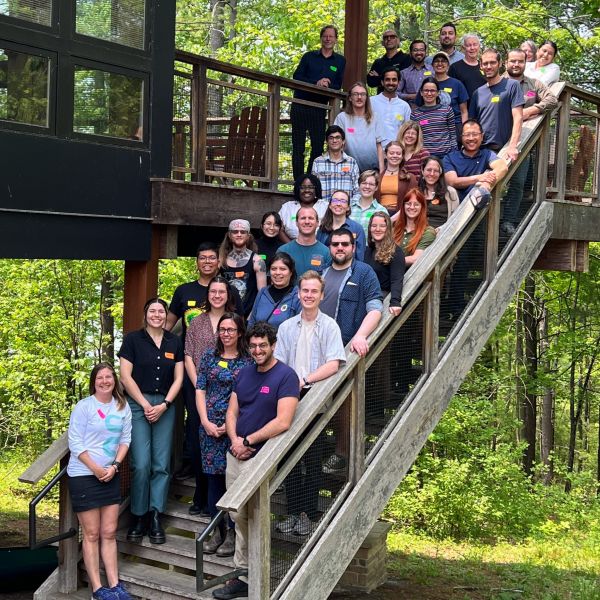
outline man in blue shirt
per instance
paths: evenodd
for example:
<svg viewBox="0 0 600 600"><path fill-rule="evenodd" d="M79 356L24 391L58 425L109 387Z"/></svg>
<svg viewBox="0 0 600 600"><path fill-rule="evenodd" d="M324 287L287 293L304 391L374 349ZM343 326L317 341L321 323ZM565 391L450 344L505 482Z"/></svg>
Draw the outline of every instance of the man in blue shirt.
<svg viewBox="0 0 600 600"><path fill-rule="evenodd" d="M312 170L312 162L322 153L325 139L326 117L326 109L301 104L293 102L290 114L292 129L292 164L294 181L303 174ZM294 79L322 87L337 90L341 89L346 64L346 60L342 55L335 53L333 49L337 41L338 34L336 26L326 25L320 31L321 46L320 50L304 53L293 75ZM294 98L323 104L327 104L329 98L310 92L295 90ZM311 152L307 169L304 165L304 158L307 130L309 135L311 144Z"/></svg>
<svg viewBox="0 0 600 600"><path fill-rule="evenodd" d="M455 25L451 22L447 22L441 26L439 33L440 50L444 52L448 55L450 65L455 64L454 63L464 59L465 55L455 48L457 34ZM432 65L434 55L426 57L425 61L427 65Z"/></svg>

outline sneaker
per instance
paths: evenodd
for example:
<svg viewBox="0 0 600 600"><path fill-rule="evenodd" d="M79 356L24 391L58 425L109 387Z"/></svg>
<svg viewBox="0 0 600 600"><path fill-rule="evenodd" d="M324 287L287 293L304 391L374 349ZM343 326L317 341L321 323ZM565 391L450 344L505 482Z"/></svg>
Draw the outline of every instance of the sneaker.
<svg viewBox="0 0 600 600"><path fill-rule="evenodd" d="M115 593L120 600L132 600L131 596L125 587L123 582L119 581L116 586L112 587L109 591Z"/></svg>
<svg viewBox="0 0 600 600"><path fill-rule="evenodd" d="M236 578L228 581L224 587L217 589L212 592L213 597L219 600L228 600L248 596L248 584Z"/></svg>
<svg viewBox="0 0 600 600"><path fill-rule="evenodd" d="M92 600L119 600L119 595L111 589L105 587L101 587L94 591L91 596Z"/></svg>
<svg viewBox="0 0 600 600"><path fill-rule="evenodd" d="M329 474L335 474L340 473L346 470L346 461L345 457L336 454L332 454L323 464L322 469L324 473Z"/></svg>
<svg viewBox="0 0 600 600"><path fill-rule="evenodd" d="M302 536L306 536L312 533L315 525L309 518L305 512L302 512L297 520L296 524L293 531L297 535Z"/></svg>
<svg viewBox="0 0 600 600"><path fill-rule="evenodd" d="M221 545L216 551L216 555L220 557L229 557L234 555L235 549L235 529L229 528L227 531L225 539Z"/></svg>
<svg viewBox="0 0 600 600"><path fill-rule="evenodd" d="M514 225L510 222L506 221L500 225L500 232L508 236L509 237L513 236L516 231L516 229Z"/></svg>
<svg viewBox="0 0 600 600"><path fill-rule="evenodd" d="M286 534L293 533L297 522L298 521L298 517L294 515L290 515L282 521L278 522L276 526L276 530L282 533Z"/></svg>

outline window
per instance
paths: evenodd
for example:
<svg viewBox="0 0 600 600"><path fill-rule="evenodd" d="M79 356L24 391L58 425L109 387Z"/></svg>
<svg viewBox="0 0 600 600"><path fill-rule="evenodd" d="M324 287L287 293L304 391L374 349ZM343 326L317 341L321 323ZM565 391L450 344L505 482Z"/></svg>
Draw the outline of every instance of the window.
<svg viewBox="0 0 600 600"><path fill-rule="evenodd" d="M47 26L51 26L52 8L52 0L0 0L0 15L4 15L20 19Z"/></svg>
<svg viewBox="0 0 600 600"><path fill-rule="evenodd" d="M144 49L145 9L145 0L76 0L76 32L80 34L101 39L139 49Z"/></svg>
<svg viewBox="0 0 600 600"><path fill-rule="evenodd" d="M6 48L0 48L0 119L13 122L44 127L48 127L48 103L49 67L50 61L49 57L38 56Z"/></svg>
<svg viewBox="0 0 600 600"><path fill-rule="evenodd" d="M142 141L144 80L140 78L76 65L74 75L74 112L73 131L79 133Z"/></svg>

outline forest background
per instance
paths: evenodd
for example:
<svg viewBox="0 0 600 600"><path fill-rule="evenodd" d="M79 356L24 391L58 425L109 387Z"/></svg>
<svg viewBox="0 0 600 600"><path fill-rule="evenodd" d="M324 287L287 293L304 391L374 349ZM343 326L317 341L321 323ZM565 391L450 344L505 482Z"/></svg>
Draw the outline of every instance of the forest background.
<svg viewBox="0 0 600 600"><path fill-rule="evenodd" d="M411 580L419 598L563 598L600 599L600 502L600 397L598 393L600 341L600 246L591 244L589 273L534 272L530 275L408 475L388 505L385 516L395 523L397 532L389 544L396 557L389 568L399 577ZM85 395L90 367L100 359L113 360L120 343L123 290L123 263L116 261L0 260L0 471L0 530L8 515L18 514L31 491L16 484L16 474L66 429L72 405ZM463 0L412 2L370 0L369 61L382 54L380 38L383 29L397 28L406 52L410 39L425 38L436 44L439 25L451 19L460 33L479 32L484 45L506 50L528 39L557 41L562 78L593 91L600 91L600 8L597 0L565 2L532 0L495 2ZM339 51L353 41L343 39L344 0L304 0L300 2L252 0L209 1L177 0L176 47L252 68L290 77L302 53L317 46L320 26L333 22L340 28ZM196 278L193 258L160 261L160 295L168 300L178 284Z"/></svg>

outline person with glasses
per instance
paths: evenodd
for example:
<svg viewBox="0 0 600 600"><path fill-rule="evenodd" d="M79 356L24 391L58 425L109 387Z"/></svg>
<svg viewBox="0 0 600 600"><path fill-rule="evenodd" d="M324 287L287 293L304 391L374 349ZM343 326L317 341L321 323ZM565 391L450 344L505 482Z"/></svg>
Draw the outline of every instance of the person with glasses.
<svg viewBox="0 0 600 600"><path fill-rule="evenodd" d="M235 219L230 222L229 227L219 250L219 259L223 277L238 291L243 303L244 310L243 314L246 318L251 310L258 291L267 285L266 265L257 252L257 247L250 230L250 223L243 219Z"/></svg>
<svg viewBox="0 0 600 600"><path fill-rule="evenodd" d="M361 225L349 218L351 213L350 204L350 198L347 192L342 190L336 190L332 195L328 208L321 222L317 235L317 239L326 246L329 246L332 231L342 228L349 230L353 235L355 242L355 257L360 261L364 260L365 242L365 234Z"/></svg>
<svg viewBox="0 0 600 600"><path fill-rule="evenodd" d="M261 234L256 240L257 247L259 256L269 268L273 257L283 242L280 237L280 233L283 223L279 213L275 211L269 211L262 216L261 223Z"/></svg>
<svg viewBox="0 0 600 600"><path fill-rule="evenodd" d="M453 109L440 103L440 83L433 77L426 77L421 84L419 91L423 104L414 108L410 118L419 124L423 133L424 147L433 155L442 157L449 152L457 148L456 128Z"/></svg>
<svg viewBox="0 0 600 600"><path fill-rule="evenodd" d="M390 29L383 32L382 39L382 45L386 51L384 55L374 61L367 76L367 85L372 88L377 88L377 93L383 92L382 78L385 70L389 67L395 68L398 72L410 66L411 62L410 56L399 49L400 40L396 31Z"/></svg>
<svg viewBox="0 0 600 600"><path fill-rule="evenodd" d="M229 489L238 478L244 478L253 457L259 452L266 441L288 430L293 420L298 403L300 385L298 377L293 369L276 359L274 355L277 336L275 329L266 323L257 323L245 333L249 350L254 363L242 369L236 378L226 414L226 431L230 442L226 460L226 484ZM235 523L236 531L234 562L235 569L248 569L248 508L246 504L238 512L231 515ZM248 596L248 584L246 575L227 580L226 585L213 591L213 597L219 600Z"/></svg>
<svg viewBox="0 0 600 600"><path fill-rule="evenodd" d="M367 170L362 172L359 178L359 194L355 195L351 200L351 219L361 225L365 234L368 235L368 223L373 213L379 211L383 211L387 213L387 209L374 198L375 191L377 190L379 182L379 173L374 170Z"/></svg>
<svg viewBox="0 0 600 600"><path fill-rule="evenodd" d="M322 199L322 187L319 177L313 174L306 173L297 179L294 183L293 193L294 199L284 203L280 209L279 214L283 222L283 226L280 231L280 237L284 243L296 239L298 235L298 228L296 219L298 210L305 207L313 207L317 213L319 219L322 218L328 206L328 202Z"/></svg>
<svg viewBox="0 0 600 600"><path fill-rule="evenodd" d="M292 102L290 116L292 131L292 162L293 176L295 180L303 173L311 171L313 162L322 152L324 141L326 125L326 107L329 101L328 97L321 94L298 89L294 91L294 98L323 105L323 107L313 106ZM338 31L334 25L325 25L320 32L321 46L319 50L311 51L304 54L293 74L293 79L324 88L335 90L341 90L345 70L346 60L344 56L333 51L337 43ZM308 164L305 171L306 133L310 138L311 149Z"/></svg>
<svg viewBox="0 0 600 600"><path fill-rule="evenodd" d="M330 125L326 131L326 151L313 162L312 174L317 176L321 182L323 199L329 203L332 192L339 189L348 191L351 196L358 192L357 182L359 174L359 169L356 160L343 151L346 137L343 129L336 125Z"/></svg>
<svg viewBox="0 0 600 600"><path fill-rule="evenodd" d="M273 258L270 269L271 283L267 287L260 289L251 313L248 319L248 327L252 326L257 322L267 322L276 329L286 320L296 315L300 310L300 305L295 284L296 278L296 270L293 258L285 252L278 252Z"/></svg>
<svg viewBox="0 0 600 600"><path fill-rule="evenodd" d="M424 77L429 77L433 74L431 68L425 64L425 59L427 51L427 45L425 41L418 39L412 41L409 48L411 59L411 65L400 71L400 81L398 87L398 96L409 103L413 108L415 100Z"/></svg>
<svg viewBox="0 0 600 600"><path fill-rule="evenodd" d="M344 130L346 137L346 150L349 155L356 159L360 170L377 168L381 169L383 165L383 155L382 144L385 145L389 141L385 137L385 131L382 124L372 110L366 87L362 82L355 82L348 91L348 100L343 111L336 116L334 124L339 126Z"/></svg>
<svg viewBox="0 0 600 600"><path fill-rule="evenodd" d="M445 224L453 213L459 207L459 201L457 191L445 182L443 165L439 158L435 157L429 157L423 160L422 167L422 176L419 182L418 187L424 195L427 203L427 215L429 224L434 228L437 234L442 226Z"/></svg>
<svg viewBox="0 0 600 600"><path fill-rule="evenodd" d="M165 329L172 331L181 319L181 343L185 347L187 331L195 318L202 314L207 295L209 283L219 273L218 246L212 242L202 242L198 247L196 254L196 265L198 272L198 279L178 286L175 290L169 308ZM201 470L201 462L197 440L199 421L195 401L195 389L196 375L192 378L184 376L182 391L187 416L185 423L185 436L181 467L173 475L174 479L181 480L194 476L196 482L193 500L189 510L191 515L205 514L206 496L206 483ZM236 313L243 314L243 305L237 290L231 290Z"/></svg>
<svg viewBox="0 0 600 600"><path fill-rule="evenodd" d="M226 456L230 441L226 435L225 418L234 383L241 369L253 363L248 354L243 317L231 312L224 312L218 320L216 344L206 349L199 362L198 374L196 386L196 402L201 424L199 431L199 438L202 460L202 469L208 480L208 499L207 508L212 519L218 512L216 504L226 490L225 474L226 468ZM235 536L233 522L228 517L203 544L203 551L208 554L216 554L223 557L232 556L235 548Z"/></svg>

